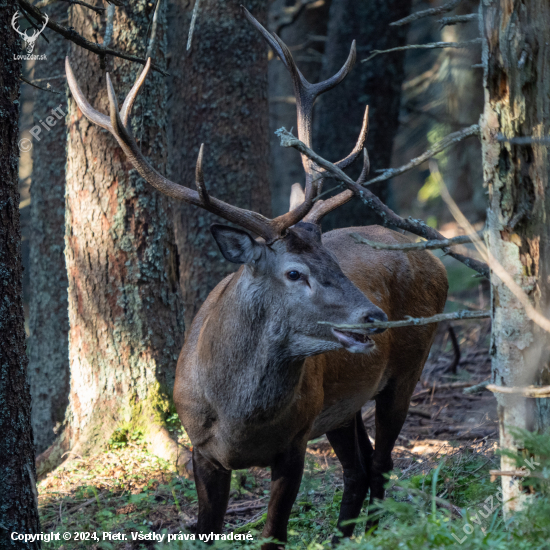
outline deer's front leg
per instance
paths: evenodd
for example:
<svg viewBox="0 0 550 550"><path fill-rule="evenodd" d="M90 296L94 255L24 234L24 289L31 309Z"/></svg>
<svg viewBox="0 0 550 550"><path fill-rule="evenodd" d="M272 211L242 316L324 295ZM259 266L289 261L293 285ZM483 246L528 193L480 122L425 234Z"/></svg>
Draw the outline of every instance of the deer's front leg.
<svg viewBox="0 0 550 550"><path fill-rule="evenodd" d="M303 472L306 446L306 441L292 447L277 457L272 465L271 492L266 523L262 533L263 537L273 537L281 542L287 542L287 527L292 507L298 493ZM269 543L262 546L262 550L279 550L285 546L281 544Z"/></svg>
<svg viewBox="0 0 550 550"><path fill-rule="evenodd" d="M221 534L224 517L227 507L229 497L231 477L231 471L214 465L193 448L193 459L194 475L198 499L199 510L198 515L197 530L197 534Z"/></svg>

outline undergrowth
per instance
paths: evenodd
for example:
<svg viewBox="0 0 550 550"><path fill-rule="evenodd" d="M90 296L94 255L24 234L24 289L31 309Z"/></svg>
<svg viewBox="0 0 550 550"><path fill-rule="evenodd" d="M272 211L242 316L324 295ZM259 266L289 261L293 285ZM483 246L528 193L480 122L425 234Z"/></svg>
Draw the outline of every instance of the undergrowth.
<svg viewBox="0 0 550 550"><path fill-rule="evenodd" d="M499 483L491 482L489 471L497 466L494 456L477 453L468 447L436 457L439 462L412 460L407 468L394 470L388 481L388 499L367 511L378 516L379 524L375 533L365 534L365 517L358 519L354 538L339 543L338 550L446 549L451 548L505 550L550 549L550 437L524 433L524 453L516 459L520 468L527 455L537 462L536 468L523 482L526 492L532 492L530 504L521 512L505 520L502 513ZM69 467L60 469L39 484L41 506L42 532L95 532L101 540L103 532L126 534L126 543L114 540L54 541L43 544L43 550L102 549L142 549L170 550L207 548L200 540L167 541L168 535L191 538L192 531L184 529L196 517L197 499L193 482L181 477L166 463L148 453L141 443L139 434L114 434L109 451L91 461L77 460ZM331 547L342 496L341 472L334 462L328 463L325 457L308 453L302 485L289 523L289 550L320 550ZM221 550L237 548L252 550L259 549L269 489L268 478L254 470L233 472L231 491L233 505L252 502L259 503L259 512L247 520L227 514L225 532L239 535L244 540L214 541L212 548ZM164 535L163 542L132 541L131 533L145 537L153 533ZM245 541L247 534L255 540Z"/></svg>

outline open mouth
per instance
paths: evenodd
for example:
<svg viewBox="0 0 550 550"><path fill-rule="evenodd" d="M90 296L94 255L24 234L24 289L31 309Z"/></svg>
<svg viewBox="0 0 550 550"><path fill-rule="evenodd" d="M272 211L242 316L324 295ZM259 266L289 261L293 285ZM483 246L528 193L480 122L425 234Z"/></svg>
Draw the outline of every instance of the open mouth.
<svg viewBox="0 0 550 550"><path fill-rule="evenodd" d="M333 328L332 331L334 335L343 346L350 351L357 352L363 351L373 346L374 342L366 333L362 332L342 330Z"/></svg>

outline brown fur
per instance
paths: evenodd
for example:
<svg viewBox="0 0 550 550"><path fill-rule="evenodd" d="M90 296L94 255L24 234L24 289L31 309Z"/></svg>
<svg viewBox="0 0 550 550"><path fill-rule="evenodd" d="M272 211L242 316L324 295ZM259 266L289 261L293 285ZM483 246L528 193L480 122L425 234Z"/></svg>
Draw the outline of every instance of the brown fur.
<svg viewBox="0 0 550 550"><path fill-rule="evenodd" d="M327 434L343 464L346 487L339 524L357 514L368 488L372 498L383 498L383 474L391 469L391 451L405 419L410 399L432 344L437 325L398 328L372 335L376 347L363 354L353 354L332 343L326 352L312 351L309 358L288 356L283 329L292 342L293 327L285 327L285 319L277 319L279 305L285 302L284 287L275 289L272 299L266 287L254 288L255 278L246 288L248 305L243 305L239 289L255 268L247 265L225 279L213 290L194 320L178 362L174 398L180 418L194 446L195 474L199 496L199 532L221 530L229 489L227 471L253 466L271 466L273 479L268 518L263 534L285 541L288 516L299 486L307 440ZM319 236L306 224L299 224L288 237L272 247L277 255L295 255L311 268L311 275L329 288L342 282L338 266L323 267L336 259L343 273L362 292L362 300L344 288L344 295L358 302L348 312L351 320L358 308L377 306L392 320L435 315L443 310L447 292L447 277L441 262L428 251L410 252L375 250L352 239L350 233L358 233L373 241L389 243L410 242L402 234L377 226L342 229L322 235L323 247L318 244ZM377 403L377 433L374 453L357 422L357 413L366 402L374 398ZM331 321L339 310L335 303L327 316ZM362 465L359 470L353 456L359 456ZM358 478L361 491L353 493ZM307 308L303 302L290 307ZM258 292L257 300L249 295Z"/></svg>

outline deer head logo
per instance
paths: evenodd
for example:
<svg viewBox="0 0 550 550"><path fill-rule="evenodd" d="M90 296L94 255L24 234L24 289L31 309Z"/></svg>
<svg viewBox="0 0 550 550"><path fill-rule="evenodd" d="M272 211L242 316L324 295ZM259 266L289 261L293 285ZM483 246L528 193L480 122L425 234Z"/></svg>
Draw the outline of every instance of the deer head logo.
<svg viewBox="0 0 550 550"><path fill-rule="evenodd" d="M32 54L34 47L39 35L41 34L46 26L49 19L48 15L44 15L45 19L43 25L41 29L34 29L32 35L28 37L27 33L28 29L23 32L18 28L17 20L21 15L18 10L13 16L12 21L12 26L17 33L21 35L24 39L27 45L27 53Z"/></svg>

